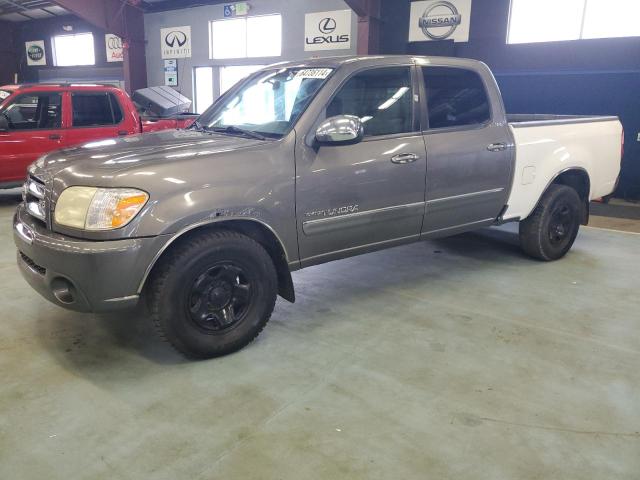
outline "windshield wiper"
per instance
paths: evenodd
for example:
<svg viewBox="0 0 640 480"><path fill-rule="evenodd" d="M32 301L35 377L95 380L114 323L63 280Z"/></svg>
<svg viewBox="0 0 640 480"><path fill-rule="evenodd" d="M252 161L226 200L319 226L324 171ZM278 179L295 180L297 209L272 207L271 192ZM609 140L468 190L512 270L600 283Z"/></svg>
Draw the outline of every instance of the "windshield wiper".
<svg viewBox="0 0 640 480"><path fill-rule="evenodd" d="M241 128L234 125L230 125L225 127L202 127L206 130L221 133L236 134L240 134L248 136L257 139L262 140L266 140L266 137L258 133L251 130Z"/></svg>

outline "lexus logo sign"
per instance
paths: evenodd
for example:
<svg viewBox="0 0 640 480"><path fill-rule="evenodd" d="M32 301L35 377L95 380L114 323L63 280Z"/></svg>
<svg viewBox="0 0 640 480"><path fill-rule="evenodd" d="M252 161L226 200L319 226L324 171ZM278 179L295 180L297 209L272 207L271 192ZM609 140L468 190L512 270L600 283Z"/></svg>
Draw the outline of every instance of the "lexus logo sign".
<svg viewBox="0 0 640 480"><path fill-rule="evenodd" d="M456 42L467 42L469 38L471 8L472 0L427 0L411 2L409 37L409 42L424 41L435 41L452 40Z"/></svg>
<svg viewBox="0 0 640 480"><path fill-rule="evenodd" d="M351 49L352 15L351 10L339 10L337 11L321 12L305 14L305 51L342 49Z"/></svg>
<svg viewBox="0 0 640 480"><path fill-rule="evenodd" d="M329 34L336 30L336 21L332 18L328 17L323 19L319 22L319 31L324 34Z"/></svg>
<svg viewBox="0 0 640 480"><path fill-rule="evenodd" d="M186 58L191 57L191 26L183 26L181 27L170 27L161 29L161 42L162 58L167 59Z"/></svg>
<svg viewBox="0 0 640 480"><path fill-rule="evenodd" d="M177 47L175 46L181 47L185 45L187 41L187 36L184 32L180 31L170 31L165 37L164 41L166 45L172 48Z"/></svg>

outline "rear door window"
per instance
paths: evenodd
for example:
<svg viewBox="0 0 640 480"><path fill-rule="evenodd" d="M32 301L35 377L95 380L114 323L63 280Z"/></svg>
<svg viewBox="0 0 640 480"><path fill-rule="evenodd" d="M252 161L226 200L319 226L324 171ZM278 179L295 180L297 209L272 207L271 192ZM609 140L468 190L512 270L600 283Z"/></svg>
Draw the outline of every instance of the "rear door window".
<svg viewBox="0 0 640 480"><path fill-rule="evenodd" d="M0 113L6 117L8 124L10 130L30 130L57 129L61 128L61 94L57 93L30 93L16 96Z"/></svg>
<svg viewBox="0 0 640 480"><path fill-rule="evenodd" d="M123 113L118 101L112 93L74 93L72 97L73 127L84 127L107 126L119 124L123 118Z"/></svg>
<svg viewBox="0 0 640 480"><path fill-rule="evenodd" d="M422 67L426 91L429 126L430 129L471 126L475 126L489 122L491 114L489 99L483 82L477 72L459 68L437 67Z"/></svg>

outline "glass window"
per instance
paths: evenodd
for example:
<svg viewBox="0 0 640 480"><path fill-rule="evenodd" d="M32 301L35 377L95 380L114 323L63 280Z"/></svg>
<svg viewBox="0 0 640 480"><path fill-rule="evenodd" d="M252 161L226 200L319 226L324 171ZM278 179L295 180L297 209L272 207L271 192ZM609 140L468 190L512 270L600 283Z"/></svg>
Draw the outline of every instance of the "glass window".
<svg viewBox="0 0 640 480"><path fill-rule="evenodd" d="M359 117L363 123L365 136L375 136L393 134L413 131L413 116L410 69L406 67L395 67L374 69L357 74L348 80L333 98L326 109L326 116L330 117L338 115L354 115Z"/></svg>
<svg viewBox="0 0 640 480"><path fill-rule="evenodd" d="M582 39L601 38L624 37L640 36L640 2L637 0L587 0Z"/></svg>
<svg viewBox="0 0 640 480"><path fill-rule="evenodd" d="M485 87L479 75L475 72L457 68L435 67L423 67L423 72L427 97L429 128L433 129L483 124L490 119L490 106Z"/></svg>
<svg viewBox="0 0 640 480"><path fill-rule="evenodd" d="M209 23L210 33L210 58L217 59L281 56L282 24L281 15L276 15L270 15L212 21Z"/></svg>
<svg viewBox="0 0 640 480"><path fill-rule="evenodd" d="M281 55L281 36L282 28L280 15L266 15L268 16L247 17L247 57L268 57Z"/></svg>
<svg viewBox="0 0 640 480"><path fill-rule="evenodd" d="M246 19L245 18L234 19L214 21L210 22L211 53L210 58L216 59L243 58L247 57L246 32Z"/></svg>
<svg viewBox="0 0 640 480"><path fill-rule="evenodd" d="M229 134L242 135L238 129L248 130L262 135L279 138L288 132L333 70L326 68L280 68L260 71L245 81L235 94L217 102L199 118L195 128Z"/></svg>
<svg viewBox="0 0 640 480"><path fill-rule="evenodd" d="M581 39L640 36L640 24L637 20L640 15L640 2L633 0L512 0L507 42L511 44L575 40Z"/></svg>
<svg viewBox="0 0 640 480"><path fill-rule="evenodd" d="M263 65L246 65L242 66L235 66L221 67L220 70L220 96L241 80L258 70L265 67Z"/></svg>
<svg viewBox="0 0 640 480"><path fill-rule="evenodd" d="M95 65L95 60L94 41L92 33L83 33L78 34L54 36L52 41L53 45L54 62L56 66L68 66L91 65Z"/></svg>
<svg viewBox="0 0 640 480"><path fill-rule="evenodd" d="M194 107L196 113L201 114L213 103L213 67L196 67L194 71L194 81L195 93L194 97L195 103Z"/></svg>
<svg viewBox="0 0 640 480"><path fill-rule="evenodd" d="M115 97L111 94L97 94L73 93L72 98L73 126L78 127L84 127L114 125L120 123L123 117L122 111Z"/></svg>
<svg viewBox="0 0 640 480"><path fill-rule="evenodd" d="M7 119L10 130L56 129L61 128L61 95L56 93L35 93L33 94L24 94L16 97L0 111Z"/></svg>

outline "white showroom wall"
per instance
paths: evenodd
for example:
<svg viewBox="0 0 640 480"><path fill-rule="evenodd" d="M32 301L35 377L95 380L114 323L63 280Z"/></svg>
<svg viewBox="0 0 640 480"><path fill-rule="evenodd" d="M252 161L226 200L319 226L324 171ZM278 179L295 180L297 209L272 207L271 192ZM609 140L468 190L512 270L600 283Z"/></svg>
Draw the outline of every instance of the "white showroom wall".
<svg viewBox="0 0 640 480"><path fill-rule="evenodd" d="M248 16L278 14L282 15L282 47L280 56L224 59L210 59L209 37L209 21L224 19L224 4L145 14L145 22L147 74L149 86L163 85L165 81L164 66L161 51L161 28L191 26L191 57L178 59L178 90L193 100L194 68L213 66L213 98L217 97L220 87L220 67L251 65L265 65L287 60L296 60L321 56L349 55L356 53L357 31L357 15L351 14L351 47L331 50L305 51L305 14L308 13L350 9L343 0L304 1L300 0L252 0Z"/></svg>

